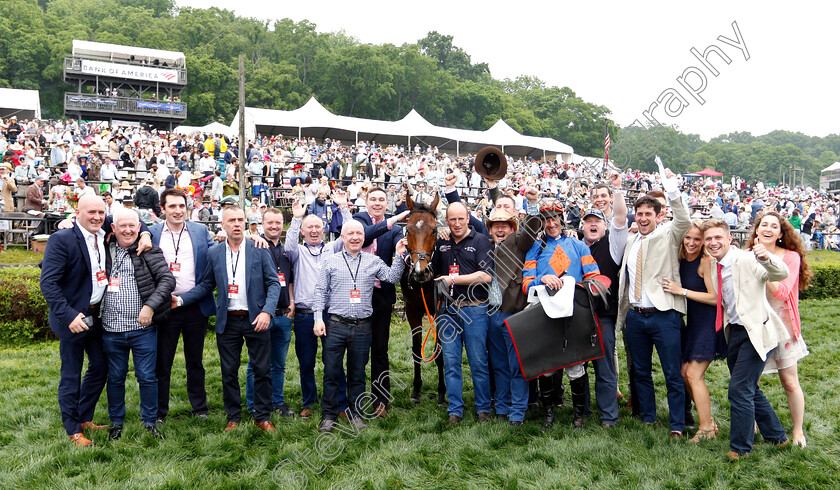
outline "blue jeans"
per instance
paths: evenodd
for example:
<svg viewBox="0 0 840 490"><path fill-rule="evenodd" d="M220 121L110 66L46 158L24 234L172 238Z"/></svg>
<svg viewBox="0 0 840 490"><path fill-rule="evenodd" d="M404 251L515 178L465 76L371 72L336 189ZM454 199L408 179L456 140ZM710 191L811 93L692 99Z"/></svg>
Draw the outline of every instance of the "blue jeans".
<svg viewBox="0 0 840 490"><path fill-rule="evenodd" d="M327 331L327 335L323 337L322 356L324 367L323 395L321 403L323 419L336 419L341 408L341 391L350 391L346 394L350 404L350 411L352 415L358 415L361 410L357 405L359 397L364 393L366 384L366 369L371 343L371 324L369 320L358 324L348 324L331 317ZM346 381L343 367L345 350L347 354L347 366Z"/></svg>
<svg viewBox="0 0 840 490"><path fill-rule="evenodd" d="M523 421L527 408L529 400L529 382L524 377L521 369L517 352L514 345L513 340L509 332L505 337L509 367L511 376L510 386L511 394L511 403L508 417L510 421Z"/></svg>
<svg viewBox="0 0 840 490"><path fill-rule="evenodd" d="M487 336L487 349L495 381L495 410L498 415L509 415L511 406L511 372L509 364L506 337L510 339L510 334L504 322L510 315L494 308L489 316L489 326Z"/></svg>
<svg viewBox="0 0 840 490"><path fill-rule="evenodd" d="M107 388L109 417L112 425L123 425L126 411L125 402L125 384L128 367L129 352L132 353L136 377L139 387L141 418L145 426L154 426L158 410L158 387L155 371L157 355L157 328L153 325L148 327L127 332L114 333L105 331L103 335L103 348L108 364Z"/></svg>
<svg viewBox="0 0 840 490"><path fill-rule="evenodd" d="M444 375L449 403L448 414L463 417L464 405L462 395L463 390L462 367L462 353L465 347L472 376L477 413L490 413L490 397L487 343L488 317L486 306L459 307L451 306L439 317L437 326L444 360Z"/></svg>
<svg viewBox="0 0 840 490"><path fill-rule="evenodd" d="M739 454L747 454L752 451L754 436L754 425L757 424L764 440L776 444L786 441L785 431L773 409L758 386L758 382L766 362L756 352L743 326L730 325L727 354L727 361L730 373L730 379L728 395L730 406L730 450Z"/></svg>
<svg viewBox="0 0 840 490"><path fill-rule="evenodd" d="M632 309L627 312L625 333L631 353L632 361L636 379L636 393L639 400L640 417L643 422L651 423L656 421L656 411L655 392L652 377L652 353L655 345L666 382L670 421L670 430L683 432L685 423L685 395L683 379L681 373L681 316L676 310L658 311L651 313L640 313Z"/></svg>
<svg viewBox="0 0 840 490"><path fill-rule="evenodd" d="M272 407L277 408L284 404L284 386L287 356L292 334L292 320L284 315L278 315L273 318L269 328L271 343L271 369L272 391ZM246 404L250 413L254 411L254 374L250 360L246 372Z"/></svg>
<svg viewBox="0 0 840 490"><path fill-rule="evenodd" d="M310 408L313 404L317 403L318 395L314 371L317 357L318 343L318 337L313 333L314 323L314 315L310 313L300 313L296 311L294 320L295 350L299 363L302 398L302 408ZM339 400L340 410L344 410L347 406L346 389L346 380L342 372L339 390ZM325 311L324 316L325 321L329 327L328 316Z"/></svg>
<svg viewBox="0 0 840 490"><path fill-rule="evenodd" d="M616 370L614 364L615 340L615 317L599 317L603 327L602 334L602 339L605 353L604 357L593 361L595 372L595 384L596 404L601 416L601 424L614 425L618 420L617 382Z"/></svg>

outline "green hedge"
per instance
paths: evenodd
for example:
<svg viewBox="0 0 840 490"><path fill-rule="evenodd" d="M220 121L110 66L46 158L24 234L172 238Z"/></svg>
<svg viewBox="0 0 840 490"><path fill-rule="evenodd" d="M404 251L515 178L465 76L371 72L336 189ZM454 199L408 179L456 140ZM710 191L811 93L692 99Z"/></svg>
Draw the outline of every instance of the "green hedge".
<svg viewBox="0 0 840 490"><path fill-rule="evenodd" d="M810 262L809 264L814 274L810 287L803 291L800 291L800 299L825 299L840 298L840 265L836 264L824 264L816 262Z"/></svg>
<svg viewBox="0 0 840 490"><path fill-rule="evenodd" d="M0 341L17 344L49 338L55 338L50 329L48 321L48 310L47 305L41 293L39 284L40 268L34 266L0 267Z"/></svg>

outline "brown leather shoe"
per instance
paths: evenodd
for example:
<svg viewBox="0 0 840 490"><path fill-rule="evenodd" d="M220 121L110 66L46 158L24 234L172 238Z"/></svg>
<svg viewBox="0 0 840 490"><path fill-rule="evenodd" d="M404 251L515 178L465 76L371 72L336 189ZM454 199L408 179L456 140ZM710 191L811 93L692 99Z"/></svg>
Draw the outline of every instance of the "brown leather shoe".
<svg viewBox="0 0 840 490"><path fill-rule="evenodd" d="M311 417L312 411L310 408L305 408L301 411L300 416L300 418L307 419Z"/></svg>
<svg viewBox="0 0 840 490"><path fill-rule="evenodd" d="M95 424L92 422L83 422L81 425L82 429L85 430L89 429L94 430L103 430L108 429L108 426Z"/></svg>
<svg viewBox="0 0 840 490"><path fill-rule="evenodd" d="M226 427L225 425L224 431L227 432L234 430L238 425L240 423L233 421L228 421Z"/></svg>
<svg viewBox="0 0 840 490"><path fill-rule="evenodd" d="M384 404L380 403L377 407L374 414L374 417L379 418L383 418L387 415L388 411L385 406Z"/></svg>
<svg viewBox="0 0 840 490"><path fill-rule="evenodd" d="M478 413L478 422L488 422L492 419L489 413Z"/></svg>
<svg viewBox="0 0 840 490"><path fill-rule="evenodd" d="M93 442L87 438L86 438L84 434L80 432L81 433L76 433L70 436L70 440L78 447L88 447L93 445Z"/></svg>
<svg viewBox="0 0 840 490"><path fill-rule="evenodd" d="M339 418L341 419L348 420L348 417L345 411L340 411L338 415Z"/></svg>
<svg viewBox="0 0 840 490"><path fill-rule="evenodd" d="M462 418L456 415L452 414L453 415L450 415L448 420L449 424L457 424L461 422L462 420Z"/></svg>
<svg viewBox="0 0 840 490"><path fill-rule="evenodd" d="M736 452L730 450L727 454L728 458L733 461L749 457L751 453L740 454Z"/></svg>
<svg viewBox="0 0 840 490"><path fill-rule="evenodd" d="M276 432L276 430L273 424L268 420L261 422L255 422L255 425L261 429L266 432Z"/></svg>

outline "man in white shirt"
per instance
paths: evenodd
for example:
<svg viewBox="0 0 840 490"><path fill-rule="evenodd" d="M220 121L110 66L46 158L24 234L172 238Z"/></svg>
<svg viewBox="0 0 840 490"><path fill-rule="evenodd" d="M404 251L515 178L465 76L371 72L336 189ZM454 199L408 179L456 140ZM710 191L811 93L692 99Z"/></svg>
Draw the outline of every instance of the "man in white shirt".
<svg viewBox="0 0 840 490"><path fill-rule="evenodd" d="M77 190L79 199L85 196L97 196L93 188L86 185L84 178L80 177L76 179Z"/></svg>

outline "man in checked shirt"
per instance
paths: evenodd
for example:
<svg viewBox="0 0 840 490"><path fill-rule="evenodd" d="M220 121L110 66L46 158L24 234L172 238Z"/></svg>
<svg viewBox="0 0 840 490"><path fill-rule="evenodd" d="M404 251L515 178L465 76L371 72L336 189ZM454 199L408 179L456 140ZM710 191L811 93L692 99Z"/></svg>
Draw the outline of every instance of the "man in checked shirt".
<svg viewBox="0 0 840 490"><path fill-rule="evenodd" d="M321 432L332 432L338 415L340 382L344 378L343 363L345 351L348 357L347 385L349 406L347 410L347 417L357 429L367 428L360 416L360 408L357 403L365 388L365 369L371 344L371 327L372 301L375 279L395 284L400 279L404 266L404 259L394 260L389 268L378 255L361 251L365 238L363 224L354 220L348 220L343 227L341 237L345 250L333 254L324 261L316 284L313 308L315 322L313 329L315 336L324 337L322 356L324 367ZM401 239L396 246L396 254L402 257L406 250L406 239ZM329 328L324 321L324 309L329 315Z"/></svg>

